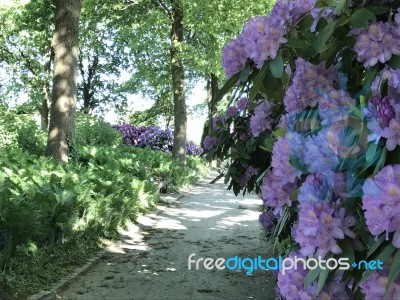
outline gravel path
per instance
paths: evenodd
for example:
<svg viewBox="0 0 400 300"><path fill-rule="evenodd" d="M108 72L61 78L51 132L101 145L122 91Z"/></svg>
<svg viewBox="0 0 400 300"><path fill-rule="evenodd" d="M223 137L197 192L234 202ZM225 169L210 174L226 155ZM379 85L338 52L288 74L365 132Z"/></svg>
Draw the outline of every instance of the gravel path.
<svg viewBox="0 0 400 300"><path fill-rule="evenodd" d="M192 270L188 270L188 256L195 252L194 260L200 258L227 258L236 256L243 257L256 257L261 254L263 258L269 257L271 253L268 245L260 239L261 231L257 222L261 200L254 195L236 198L231 191L227 191L224 183L208 184L213 178L209 177L202 180L181 198L169 201L165 206L160 207L161 212L139 217L139 225L131 225L121 235L121 242L107 246L107 253L95 266L72 282L67 289L57 295L56 299L77 299L88 300L115 299L119 300L148 299L154 300L163 299L275 299L275 281L270 271L255 271L250 275L246 275L244 270L238 271L213 269L207 271L201 263L199 270L194 270L196 263L192 263Z"/></svg>

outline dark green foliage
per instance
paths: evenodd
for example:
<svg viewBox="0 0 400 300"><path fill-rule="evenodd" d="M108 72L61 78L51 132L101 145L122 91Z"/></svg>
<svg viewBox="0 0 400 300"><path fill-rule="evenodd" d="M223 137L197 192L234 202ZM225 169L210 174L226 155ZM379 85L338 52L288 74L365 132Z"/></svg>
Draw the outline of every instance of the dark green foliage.
<svg viewBox="0 0 400 300"><path fill-rule="evenodd" d="M98 118L88 115L83 114L77 116L76 139L76 144L78 147L83 146L96 146L94 145L114 147L122 143L122 137L120 133L112 128L111 125L105 122Z"/></svg>
<svg viewBox="0 0 400 300"><path fill-rule="evenodd" d="M172 159L172 154L122 145L121 134L107 124L92 117L85 116L78 118L76 143L71 144L76 151L73 163L61 165L52 160L39 155L43 153L46 134L41 132L28 115L18 115L4 110L0 110L3 117L0 121L1 138L0 143L0 280L8 290L22 292L26 291L31 292L55 280L58 273L54 268L62 268L64 273L68 260L81 263L81 260L70 255L82 256L89 251L94 251L101 237L110 238L116 237L117 230L122 227L129 221L134 221L138 214L154 207L159 198L159 189L153 177L160 176L168 180L170 189L175 190L194 181L206 171L205 163L199 157L189 157L187 166L182 165ZM85 247L76 244L90 239Z"/></svg>

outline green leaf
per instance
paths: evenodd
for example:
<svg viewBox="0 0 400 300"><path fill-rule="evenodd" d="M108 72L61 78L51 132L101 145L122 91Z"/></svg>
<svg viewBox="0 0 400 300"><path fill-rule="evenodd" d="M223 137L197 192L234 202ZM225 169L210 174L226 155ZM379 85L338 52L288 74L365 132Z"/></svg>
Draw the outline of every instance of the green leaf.
<svg viewBox="0 0 400 300"><path fill-rule="evenodd" d="M349 104L350 108L351 106L352 112L352 114L353 112L355 116L356 116L361 120L365 119L364 118L364 116L361 110L357 107L355 105Z"/></svg>
<svg viewBox="0 0 400 300"><path fill-rule="evenodd" d="M227 184L230 180L231 175L230 174L228 169L228 172L226 172L224 180L224 184Z"/></svg>
<svg viewBox="0 0 400 300"><path fill-rule="evenodd" d="M319 268L314 268L316 269L312 269L308 272L306 277L304 281L304 286L307 287L313 282L316 280L321 271L321 269Z"/></svg>
<svg viewBox="0 0 400 300"><path fill-rule="evenodd" d="M383 148L382 152L378 161L376 165L373 173L372 176L376 175L379 171L385 164L387 153L387 149L385 148L387 147Z"/></svg>
<svg viewBox="0 0 400 300"><path fill-rule="evenodd" d="M270 68L272 75L276 78L281 78L283 73L284 67L283 60L280 52L277 56L274 60L272 60L270 64Z"/></svg>
<svg viewBox="0 0 400 300"><path fill-rule="evenodd" d="M284 89L283 85L282 80L276 78L272 76L265 76L263 84L260 89L260 93L262 93L266 95L269 100L272 100L278 102L283 101L284 93Z"/></svg>
<svg viewBox="0 0 400 300"><path fill-rule="evenodd" d="M299 188L295 190L290 194L289 199L293 201L297 201L298 196L300 191Z"/></svg>
<svg viewBox="0 0 400 300"><path fill-rule="evenodd" d="M316 41L314 42L313 47L317 53L321 53L326 43L329 39L330 38L335 27L337 23L337 20L336 20L327 24L319 33Z"/></svg>
<svg viewBox="0 0 400 300"><path fill-rule="evenodd" d="M297 49L304 49L308 47L308 45L304 40L297 38L289 38L286 44L285 45L292 48Z"/></svg>
<svg viewBox="0 0 400 300"><path fill-rule="evenodd" d="M376 21L376 17L374 13L374 12L369 9L365 8L363 8L354 12L350 19L350 23L352 27L357 28L362 28L367 26L369 21L372 20L372 21Z"/></svg>
<svg viewBox="0 0 400 300"><path fill-rule="evenodd" d="M240 192L241 188L239 184L235 182L234 181L233 187L233 191L236 197Z"/></svg>
<svg viewBox="0 0 400 300"><path fill-rule="evenodd" d="M328 60L331 56L336 55L337 51L338 43L336 42L330 42L332 43L327 43L326 45L322 47L321 52L321 59L326 60Z"/></svg>
<svg viewBox="0 0 400 300"><path fill-rule="evenodd" d="M393 69L400 69L400 56L398 55L393 55L391 59L389 60L388 65Z"/></svg>
<svg viewBox="0 0 400 300"><path fill-rule="evenodd" d="M265 76L266 76L268 67L269 65L269 61L266 61L261 69L257 75L249 92L249 96L250 100L253 100L255 98L261 87Z"/></svg>
<svg viewBox="0 0 400 300"><path fill-rule="evenodd" d="M264 150L269 151L267 152L272 152L273 147L275 142L275 139L270 137L266 139L265 139L261 146L259 147L262 148Z"/></svg>
<svg viewBox="0 0 400 300"><path fill-rule="evenodd" d="M240 77L240 72L238 72L238 73L229 78L225 83L222 88L218 90L216 97L216 101L218 101L220 100L234 87L238 81Z"/></svg>
<svg viewBox="0 0 400 300"><path fill-rule="evenodd" d="M395 248L391 243L387 245L379 255L375 258L376 260L385 261L390 257L397 248ZM369 278L369 276L376 270L371 269L367 269L363 274L363 275L357 285L357 287L363 282L367 279Z"/></svg>
<svg viewBox="0 0 400 300"><path fill-rule="evenodd" d="M291 155L290 158L290 164L296 169L302 172L302 173L306 173L306 172L305 168L301 165L297 157L293 155Z"/></svg>
<svg viewBox="0 0 400 300"><path fill-rule="evenodd" d="M375 142L371 143L370 143L366 152L366 161L367 163L371 163L375 158L375 156L378 146Z"/></svg>
<svg viewBox="0 0 400 300"><path fill-rule="evenodd" d="M385 291L385 296L387 296L387 294L390 289L390 288L394 282L398 277L400 273L400 250L397 250L397 251L393 259L392 265L391 265L389 274L388 279L387 285Z"/></svg>
<svg viewBox="0 0 400 300"><path fill-rule="evenodd" d="M319 294L324 286L327 279L330 271L329 269L324 269L326 270L322 270L319 275L318 281L316 294L319 295Z"/></svg>
<svg viewBox="0 0 400 300"><path fill-rule="evenodd" d="M274 233L274 236L279 236L280 234L287 225L288 222L290 218L290 214L289 209L285 208L282 216L279 220Z"/></svg>
<svg viewBox="0 0 400 300"><path fill-rule="evenodd" d="M333 13L336 15L340 15L347 5L347 0L340 0L340 2L335 8Z"/></svg>
<svg viewBox="0 0 400 300"><path fill-rule="evenodd" d="M366 70L364 76L363 83L363 87L370 86L371 82L375 79L376 75L379 66L378 64L373 67Z"/></svg>
<svg viewBox="0 0 400 300"><path fill-rule="evenodd" d="M349 259L350 264L354 262L355 262L354 248L353 247L351 244L350 240L346 239L339 244L342 250L341 258L342 257L350 258Z"/></svg>
<svg viewBox="0 0 400 300"><path fill-rule="evenodd" d="M244 152L244 153L241 154L241 157L246 158L244 159L250 160L251 158L249 154L248 156L248 154Z"/></svg>
<svg viewBox="0 0 400 300"><path fill-rule="evenodd" d="M248 166L248 164L247 160L246 160L242 158L240 158L239 161L242 166L242 167L247 168Z"/></svg>
<svg viewBox="0 0 400 300"><path fill-rule="evenodd" d="M366 258L370 257L379 247L383 242L385 239L385 234L381 234L381 235L378 240L374 242L374 244L370 247L368 252L366 256Z"/></svg>
<svg viewBox="0 0 400 300"><path fill-rule="evenodd" d="M388 79L386 79L386 81L385 79L381 85L381 89L380 87L382 97L386 97L388 94L389 87L388 83Z"/></svg>
<svg viewBox="0 0 400 300"><path fill-rule="evenodd" d="M247 81L250 74L251 68L249 64L246 64L245 68L240 72L240 80L241 82L245 82Z"/></svg>
<svg viewBox="0 0 400 300"><path fill-rule="evenodd" d="M297 25L300 31L309 31L314 21L313 15L307 14L299 21Z"/></svg>
<svg viewBox="0 0 400 300"><path fill-rule="evenodd" d="M281 137L285 136L286 132L284 128L279 128L277 129L273 132L273 135L276 137Z"/></svg>

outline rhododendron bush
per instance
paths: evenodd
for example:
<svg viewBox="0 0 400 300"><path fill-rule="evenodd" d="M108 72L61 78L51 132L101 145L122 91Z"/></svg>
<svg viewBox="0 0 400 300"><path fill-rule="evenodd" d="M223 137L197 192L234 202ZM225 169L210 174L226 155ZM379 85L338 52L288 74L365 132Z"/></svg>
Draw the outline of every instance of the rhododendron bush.
<svg viewBox="0 0 400 300"><path fill-rule="evenodd" d="M121 132L124 144L128 146L133 146L143 148L147 147L154 150L158 150L166 152L172 153L174 137L173 136L173 131L169 129L162 129L158 126L138 127L128 124L124 124L120 125L114 125L113 128L118 130ZM190 141L186 143L186 150L188 155L199 156L203 151L201 147Z"/></svg>
<svg viewBox="0 0 400 300"><path fill-rule="evenodd" d="M275 242L282 255L309 258L349 258L349 262L378 259L384 262L383 270L351 268L347 270L332 269L298 270L278 274L278 292L284 299L379 299L400 297L400 66L400 5L397 1L291 0L279 0L267 16L257 16L247 22L241 33L223 47L222 64L228 79L218 95L218 100L232 90L226 112L214 118L211 132L204 140L205 155L210 159L228 159L230 163L225 180L236 194L257 191L262 197L264 209L260 216L260 223Z"/></svg>

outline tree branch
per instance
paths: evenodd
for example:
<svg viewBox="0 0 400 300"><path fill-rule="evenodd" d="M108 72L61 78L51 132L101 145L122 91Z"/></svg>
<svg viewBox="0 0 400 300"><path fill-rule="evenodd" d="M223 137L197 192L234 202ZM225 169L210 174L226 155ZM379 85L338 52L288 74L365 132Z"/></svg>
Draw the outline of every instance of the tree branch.
<svg viewBox="0 0 400 300"><path fill-rule="evenodd" d="M151 2L155 5L159 7L164 14L172 21L173 19L173 14L168 8L162 1L163 0L152 0Z"/></svg>

